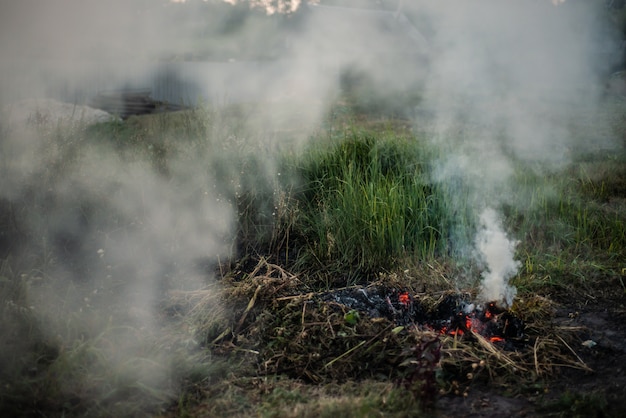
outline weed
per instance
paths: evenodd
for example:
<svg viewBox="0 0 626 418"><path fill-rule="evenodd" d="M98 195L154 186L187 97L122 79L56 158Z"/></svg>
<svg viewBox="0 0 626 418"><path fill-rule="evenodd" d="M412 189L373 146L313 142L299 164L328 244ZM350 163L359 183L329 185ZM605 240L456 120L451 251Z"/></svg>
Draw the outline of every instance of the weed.
<svg viewBox="0 0 626 418"><path fill-rule="evenodd" d="M429 336L425 335L417 344L409 349L410 355L404 363L407 369L405 376L401 380L400 385L404 387L426 408L432 407L439 391L439 387L437 381L437 372L441 358L441 342L438 336Z"/></svg>

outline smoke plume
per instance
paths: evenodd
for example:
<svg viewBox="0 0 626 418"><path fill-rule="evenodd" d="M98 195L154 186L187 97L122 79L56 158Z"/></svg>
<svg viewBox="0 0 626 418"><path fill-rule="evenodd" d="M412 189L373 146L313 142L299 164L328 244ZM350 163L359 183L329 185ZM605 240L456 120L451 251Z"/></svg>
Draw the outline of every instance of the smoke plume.
<svg viewBox="0 0 626 418"><path fill-rule="evenodd" d="M483 302L501 302L504 307L510 307L516 294L516 288L509 285L509 279L517 273L520 263L514 259L516 243L510 239L502 229L501 222L495 210L488 208L481 213L479 231L476 237L476 246L485 264L485 270L482 275L482 280L479 297Z"/></svg>
<svg viewBox="0 0 626 418"><path fill-rule="evenodd" d="M601 91L600 80L614 62L616 43L599 19L602 8L601 2L581 1L493 1L489 0L436 2L424 0L405 5L428 27L432 54L424 99L418 110L423 116L415 124L444 151L435 168L434 179L451 188L456 211L472 210L480 227L475 239L456 242L460 253L467 245L476 247L486 265L481 291L482 298L501 300L509 305L516 292L507 283L518 265L514 260L515 240L504 234L497 212L504 203L521 204L515 195L522 193L523 185L515 184L513 174L521 166L544 174L569 164L576 153L614 146L614 138L592 136L577 128L577 122L595 114Z"/></svg>
<svg viewBox="0 0 626 418"><path fill-rule="evenodd" d="M31 376L52 384L62 403L70 396L78 396L84 415L109 413L132 403L135 407L150 410L178 396L181 357L198 345L188 334L171 329L161 305L171 289L199 290L211 283L216 259L231 256L234 209L214 193L217 184L228 180L214 177L208 169L214 154L210 137L199 143L185 143L186 151L157 148L163 144L134 139L134 144L115 144L114 132L96 142L84 125L103 115L85 106L78 92L87 87L93 92L108 86L92 85L102 72L115 74L113 87L151 76L156 60L180 47L181 38L162 39L161 28L170 28L158 2L116 1L73 1L43 2L26 0L21 2L0 2L0 151L0 215L3 230L10 227L11 242L2 242L2 267L10 264L17 292L1 294L3 322L0 335L12 342L2 345L1 379L19 376L38 346L51 347L56 369L46 378L44 368L34 368ZM154 164L169 150L167 167ZM219 310L219 300L211 297L211 305L204 308ZM24 305L10 317L6 307ZM179 20L180 34L184 37L187 27ZM24 317L32 318L28 326L21 326ZM69 103L56 102L61 94ZM189 139L181 133L180 143ZM122 414L136 415L127 409Z"/></svg>

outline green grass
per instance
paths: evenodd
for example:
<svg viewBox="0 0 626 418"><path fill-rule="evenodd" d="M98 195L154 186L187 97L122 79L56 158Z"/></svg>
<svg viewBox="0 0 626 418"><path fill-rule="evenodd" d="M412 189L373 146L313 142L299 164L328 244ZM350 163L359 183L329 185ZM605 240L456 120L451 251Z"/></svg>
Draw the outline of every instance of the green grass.
<svg viewBox="0 0 626 418"><path fill-rule="evenodd" d="M587 292L594 287L603 287L608 283L619 291L623 286L615 282L615 277L619 276L626 253L626 215L624 211L623 168L615 154L588 156L562 171L547 174L521 168L512 181L519 192L514 200L502 208L514 233L520 240L519 253L526 266L516 281L517 285L529 291L578 288Z"/></svg>
<svg viewBox="0 0 626 418"><path fill-rule="evenodd" d="M304 257L318 262L317 268L325 268L342 273L354 273L353 279L397 266L397 262L406 257L428 260L446 252L451 224L464 221L451 218L445 208L446 200L443 191L429 179L429 164L433 153L416 138L399 136L392 132L377 133L350 131L324 149L318 145L303 155L294 172L303 184L294 194L294 199L300 204L302 221L296 223L297 233L306 239Z"/></svg>

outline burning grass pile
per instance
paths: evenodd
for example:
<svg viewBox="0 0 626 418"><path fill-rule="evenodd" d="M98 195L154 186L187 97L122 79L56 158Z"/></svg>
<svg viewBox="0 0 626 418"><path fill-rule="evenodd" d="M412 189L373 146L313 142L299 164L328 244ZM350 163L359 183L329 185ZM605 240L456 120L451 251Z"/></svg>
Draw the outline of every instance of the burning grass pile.
<svg viewBox="0 0 626 418"><path fill-rule="evenodd" d="M379 279L365 288L356 286L326 291L313 291L306 281L278 266L261 259L249 273L234 271L224 279L223 298L238 308L227 314L223 312L217 316L201 313L205 303L199 291L187 299L197 338L214 354L243 359L256 376L284 376L313 384L366 380L387 381L409 390L424 405L432 404L438 395L451 394L463 395L480 381L517 392L536 387L564 367L590 370L575 352L577 329L555 326L551 321L554 305L550 300L537 296L519 298L510 310L495 310L487 304L484 311L476 309L455 326L455 318L448 317L461 305L466 311L470 293L459 295L450 291L418 293L408 288L400 288L394 280ZM472 324L478 319L477 312L484 316L495 315L494 324L504 322L517 327L514 332L499 329L498 336ZM453 301L457 304L451 312L450 306Z"/></svg>

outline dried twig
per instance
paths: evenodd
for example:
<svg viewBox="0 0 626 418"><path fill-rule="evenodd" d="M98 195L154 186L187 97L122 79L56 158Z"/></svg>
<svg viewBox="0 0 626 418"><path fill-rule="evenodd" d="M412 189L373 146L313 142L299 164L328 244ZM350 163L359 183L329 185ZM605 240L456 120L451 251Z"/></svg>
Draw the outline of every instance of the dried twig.
<svg viewBox="0 0 626 418"><path fill-rule="evenodd" d="M582 369L593 373L593 369L592 369L588 366L586 364L578 355L572 348L564 339L557 335L557 337L574 355L578 360L580 364Z"/></svg>
<svg viewBox="0 0 626 418"><path fill-rule="evenodd" d="M537 351L538 351L539 337L537 337L534 344L533 351L534 360L535 368L536 372L538 376L541 375L541 371L539 367Z"/></svg>
<svg viewBox="0 0 626 418"><path fill-rule="evenodd" d="M237 334L241 328L249 312L254 306L258 295L263 286L262 285L258 285L254 293L242 315L235 330L235 334Z"/></svg>
<svg viewBox="0 0 626 418"><path fill-rule="evenodd" d="M473 330L470 330L471 333L476 339L483 348L487 350L487 352L505 364L511 367L515 370L520 370L526 372L529 371L520 364L516 362L503 352L499 350L489 341L484 337L478 333Z"/></svg>

